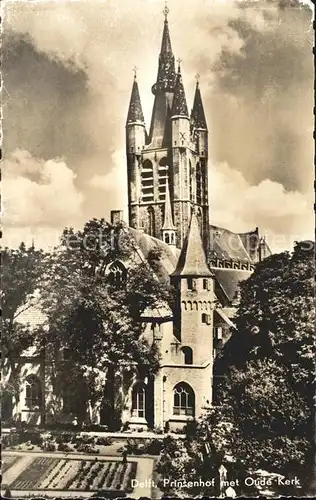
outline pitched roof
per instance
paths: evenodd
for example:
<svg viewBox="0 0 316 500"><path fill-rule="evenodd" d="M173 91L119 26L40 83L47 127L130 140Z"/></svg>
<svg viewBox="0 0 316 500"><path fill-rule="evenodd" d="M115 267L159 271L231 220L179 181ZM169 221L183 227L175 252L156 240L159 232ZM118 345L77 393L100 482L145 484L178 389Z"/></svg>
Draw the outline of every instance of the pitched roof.
<svg viewBox="0 0 316 500"><path fill-rule="evenodd" d="M142 109L140 97L137 80L135 76L134 78L131 95L126 125L127 123L127 125L131 123L139 122L144 125L144 117Z"/></svg>
<svg viewBox="0 0 316 500"><path fill-rule="evenodd" d="M134 229L129 227L128 230L134 239L144 259L148 260L147 259L151 251L157 249L161 251L161 256L159 260L160 273L166 280L174 270L177 264L180 251L179 249L172 250L169 245L147 234L142 231Z"/></svg>
<svg viewBox="0 0 316 500"><path fill-rule="evenodd" d="M168 304L162 302L158 302L155 306L151 307L147 307L140 315L142 319L152 319L154 318L167 320L165 319L170 319L174 316Z"/></svg>
<svg viewBox="0 0 316 500"><path fill-rule="evenodd" d="M164 217L164 221L162 229L165 230L174 230L175 228L173 221L171 205L170 196L169 185L168 178L167 176L166 183L166 188Z"/></svg>
<svg viewBox="0 0 316 500"><path fill-rule="evenodd" d="M182 79L181 70L179 64L176 80L173 100L172 107L171 116L182 116L187 117L189 116L186 98L183 84Z"/></svg>
<svg viewBox="0 0 316 500"><path fill-rule="evenodd" d="M217 282L227 298L230 303L236 298L236 294L238 290L238 286L239 282L247 279L251 276L252 272L243 270L233 269L223 269L211 268L214 274Z"/></svg>
<svg viewBox="0 0 316 500"><path fill-rule="evenodd" d="M191 114L191 119L192 125L196 128L204 129L207 130L207 127L205 115L203 106L201 94L199 86L199 85L198 81L196 85L193 108Z"/></svg>
<svg viewBox="0 0 316 500"><path fill-rule="evenodd" d="M187 238L185 239L175 271L173 272L171 276L192 276L201 277L203 276L208 277L213 275L208 266L205 254L199 225L197 217L193 210L192 214Z"/></svg>
<svg viewBox="0 0 316 500"><path fill-rule="evenodd" d="M220 259L227 259L238 260L242 261L251 262L252 260L245 247L242 239L239 234L233 232L216 226L210 225L210 257L216 257Z"/></svg>

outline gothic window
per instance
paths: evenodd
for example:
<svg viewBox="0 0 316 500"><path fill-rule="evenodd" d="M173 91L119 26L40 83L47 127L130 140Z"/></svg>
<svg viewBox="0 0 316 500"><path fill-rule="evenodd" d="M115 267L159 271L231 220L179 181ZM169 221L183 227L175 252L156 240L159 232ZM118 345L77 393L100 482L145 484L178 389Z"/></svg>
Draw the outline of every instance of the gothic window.
<svg viewBox="0 0 316 500"><path fill-rule="evenodd" d="M194 392L191 387L187 383L181 382L175 386L174 391L174 400L173 415L185 415L194 416L195 408L195 397Z"/></svg>
<svg viewBox="0 0 316 500"><path fill-rule="evenodd" d="M154 193L153 184L154 186L153 166L152 162L149 160L145 160L142 167L141 176L141 178L142 200L145 202L149 202L153 201L154 197Z"/></svg>
<svg viewBox="0 0 316 500"><path fill-rule="evenodd" d="M201 205L202 203L202 176L201 167L200 163L197 163L196 174L196 200L197 204Z"/></svg>
<svg viewBox="0 0 316 500"><path fill-rule="evenodd" d="M132 416L136 417L140 417L144 418L145 416L145 402L146 392L144 384L140 382L139 382L134 385L132 392Z"/></svg>
<svg viewBox="0 0 316 500"><path fill-rule="evenodd" d="M170 243L169 234L170 233L166 233L165 236L165 243L168 244Z"/></svg>
<svg viewBox="0 0 316 500"><path fill-rule="evenodd" d="M190 364L190 366L193 362L193 353L192 348L188 347L189 346L185 346L181 349L184 355L184 364Z"/></svg>
<svg viewBox="0 0 316 500"><path fill-rule="evenodd" d="M40 379L36 376L35 375L31 375L27 377L26 382L26 395L25 402L26 406L30 409L35 409L36 407L40 408L42 405L42 392Z"/></svg>
<svg viewBox="0 0 316 500"><path fill-rule="evenodd" d="M166 190L166 184L168 173L167 157L163 157L159 162L158 169L158 182L159 196L159 200L163 201L165 200Z"/></svg>
<svg viewBox="0 0 316 500"><path fill-rule="evenodd" d="M149 235L154 236L155 236L155 216L154 209L151 205L147 210L148 216L148 231Z"/></svg>
<svg viewBox="0 0 316 500"><path fill-rule="evenodd" d="M207 279L203 279L203 289L205 290L209 290L209 280Z"/></svg>
<svg viewBox="0 0 316 500"><path fill-rule="evenodd" d="M119 287L123 285L126 281L127 275L127 271L123 263L118 260L116 260L112 263L111 263L108 269L108 278L109 282L112 286Z"/></svg>

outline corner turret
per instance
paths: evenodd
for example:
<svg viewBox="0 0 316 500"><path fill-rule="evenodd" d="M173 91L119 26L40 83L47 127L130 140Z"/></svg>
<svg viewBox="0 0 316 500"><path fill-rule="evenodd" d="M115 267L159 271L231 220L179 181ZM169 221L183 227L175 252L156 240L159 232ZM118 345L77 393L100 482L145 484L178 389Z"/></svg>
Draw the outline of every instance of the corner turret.
<svg viewBox="0 0 316 500"><path fill-rule="evenodd" d="M139 163L142 151L144 149L146 140L146 131L138 86L136 74L136 68L134 68L134 79L132 89L126 124L126 147L127 159L128 181L129 216L130 225L135 226L137 225L137 221L132 217L133 205L137 205L140 195Z"/></svg>
<svg viewBox="0 0 316 500"><path fill-rule="evenodd" d="M188 147L190 142L190 136L189 138L190 130L189 115L185 93L182 78L180 64L180 59L179 61L178 70L175 87L173 100L171 113L172 127L172 135L173 147Z"/></svg>
<svg viewBox="0 0 316 500"><path fill-rule="evenodd" d="M190 120L193 131L197 140L196 147L197 154L201 157L208 157L208 132L204 109L200 90L199 81L199 75L196 75L197 80L194 99L193 107Z"/></svg>

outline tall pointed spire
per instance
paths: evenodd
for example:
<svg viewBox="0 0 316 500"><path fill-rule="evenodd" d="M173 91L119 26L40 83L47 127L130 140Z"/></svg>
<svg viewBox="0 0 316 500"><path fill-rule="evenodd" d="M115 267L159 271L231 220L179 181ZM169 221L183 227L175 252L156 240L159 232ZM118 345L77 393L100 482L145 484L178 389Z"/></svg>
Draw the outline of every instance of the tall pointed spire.
<svg viewBox="0 0 316 500"><path fill-rule="evenodd" d="M180 64L180 60L178 60L178 70L174 92L174 96L172 105L172 109L171 116L182 116L189 117L185 93L183 84L182 79Z"/></svg>
<svg viewBox="0 0 316 500"><path fill-rule="evenodd" d="M155 95L158 91L167 92L172 92L174 87L175 81L175 61L172 49L168 21L168 16L169 10L166 4L163 12L165 17L163 31L160 55L159 56L159 62L157 79L155 84L152 86L152 91Z"/></svg>
<svg viewBox="0 0 316 500"><path fill-rule="evenodd" d="M191 120L192 124L195 128L207 130L207 126L202 100L199 84L199 75L197 75L197 80L195 92L193 108L191 114Z"/></svg>
<svg viewBox="0 0 316 500"><path fill-rule="evenodd" d="M170 193L169 188L168 177L166 180L166 191L165 202L164 223L162 229L163 230L175 230L175 226L174 226L172 213L171 206Z"/></svg>
<svg viewBox="0 0 316 500"><path fill-rule="evenodd" d="M132 89L127 119L127 125L131 123L139 122L144 123L144 117L142 109L139 91L137 80L136 72L136 68L134 68L134 79Z"/></svg>
<svg viewBox="0 0 316 500"><path fill-rule="evenodd" d="M161 50L160 54L163 54L172 53L171 41L170 36L168 22L168 16L169 10L166 3L164 8L163 13L165 17L162 41Z"/></svg>
<svg viewBox="0 0 316 500"><path fill-rule="evenodd" d="M201 277L209 277L213 276L208 266L204 250L197 216L193 210L192 214L188 234L183 246L181 252L176 269L171 276L179 276L186 277L184 276Z"/></svg>

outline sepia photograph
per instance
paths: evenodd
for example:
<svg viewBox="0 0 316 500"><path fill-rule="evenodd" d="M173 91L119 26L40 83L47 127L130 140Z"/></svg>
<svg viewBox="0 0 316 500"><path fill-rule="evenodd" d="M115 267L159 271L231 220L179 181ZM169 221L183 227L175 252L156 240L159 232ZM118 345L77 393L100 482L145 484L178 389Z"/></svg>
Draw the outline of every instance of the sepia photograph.
<svg viewBox="0 0 316 500"><path fill-rule="evenodd" d="M315 431L315 256L313 4L305 0L5 0L1 4L2 70L1 103L2 188L1 192L2 266L1 457L3 498L146 498L156 500L165 498L312 497L316 494Z"/></svg>

